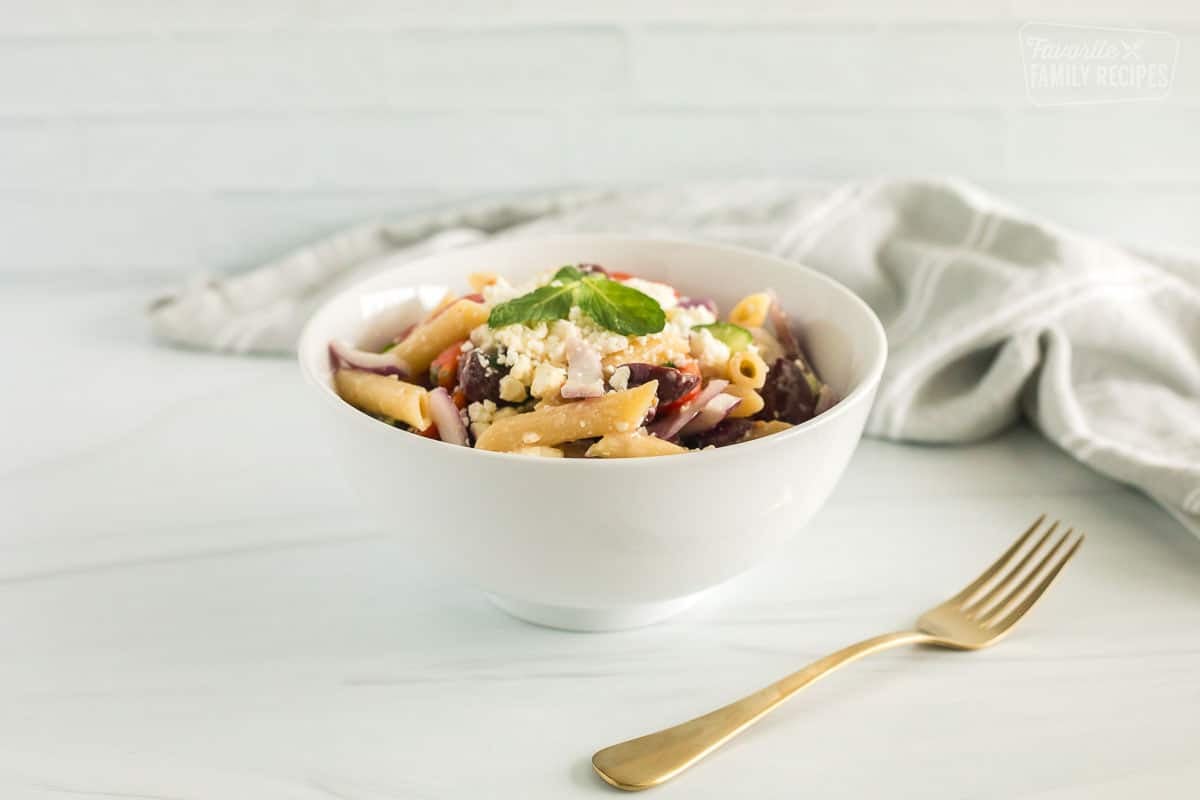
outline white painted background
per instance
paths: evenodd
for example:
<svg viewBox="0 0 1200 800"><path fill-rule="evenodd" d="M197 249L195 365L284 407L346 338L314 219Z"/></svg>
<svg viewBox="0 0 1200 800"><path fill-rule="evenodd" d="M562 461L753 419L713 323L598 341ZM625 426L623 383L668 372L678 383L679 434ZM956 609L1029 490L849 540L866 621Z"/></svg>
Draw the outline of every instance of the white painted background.
<svg viewBox="0 0 1200 800"><path fill-rule="evenodd" d="M548 187L749 176L834 179L881 174L959 174L1058 220L1123 240L1200 245L1200 4L1181 2L961 2L934 0L821 3L739 0L577 3L531 0L504 3L301 0L182 2L55 0L3 0L0 36L0 272L21 280L157 280L186 271L237 269L349 223L474 196ZM1025 97L1016 29L1029 20L1147 27L1170 31L1182 41L1174 90L1164 102L1068 108L1034 108Z"/></svg>

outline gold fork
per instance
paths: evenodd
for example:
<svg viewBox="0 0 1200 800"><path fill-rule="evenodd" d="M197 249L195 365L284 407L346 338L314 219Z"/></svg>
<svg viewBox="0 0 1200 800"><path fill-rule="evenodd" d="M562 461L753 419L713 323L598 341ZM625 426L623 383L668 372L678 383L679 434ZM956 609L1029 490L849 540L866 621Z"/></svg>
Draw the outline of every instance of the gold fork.
<svg viewBox="0 0 1200 800"><path fill-rule="evenodd" d="M822 658L759 691L733 703L682 724L602 749L593 755L593 768L608 784L631 791L649 788L671 779L765 716L797 692L838 668L874 652L903 645L922 644L961 650L973 650L988 647L1001 639L1030 610L1083 542L1083 533L1072 538L1073 528L1056 537L1047 551L1035 560L1059 527L1057 521L1022 555L1022 549L1044 523L1044 513L982 574L953 597L920 616L915 630L896 632L864 640Z"/></svg>

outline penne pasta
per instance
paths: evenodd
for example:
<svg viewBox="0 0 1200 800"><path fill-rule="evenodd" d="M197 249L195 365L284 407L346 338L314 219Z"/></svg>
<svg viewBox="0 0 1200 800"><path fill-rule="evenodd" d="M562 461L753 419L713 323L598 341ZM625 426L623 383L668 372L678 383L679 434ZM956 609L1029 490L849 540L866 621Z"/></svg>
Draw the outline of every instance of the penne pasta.
<svg viewBox="0 0 1200 800"><path fill-rule="evenodd" d="M563 405L572 402L572 401L562 397L560 392L556 392L541 398L537 401L534 407L535 410Z"/></svg>
<svg viewBox="0 0 1200 800"><path fill-rule="evenodd" d="M732 383L723 391L742 400L728 413L730 418L746 418L754 416L764 409L765 403L761 395L755 390L747 386L741 386Z"/></svg>
<svg viewBox="0 0 1200 800"><path fill-rule="evenodd" d="M748 350L735 353L730 357L727 367L730 382L734 385L756 390L762 388L766 382L768 367L764 360L757 354Z"/></svg>
<svg viewBox="0 0 1200 800"><path fill-rule="evenodd" d="M756 420L753 424L745 440L748 441L781 432L790 428L792 425L781 420L772 420L766 421L760 420Z"/></svg>
<svg viewBox="0 0 1200 800"><path fill-rule="evenodd" d="M424 431L432 425L432 418L429 411L427 391L421 387L401 381L395 376L385 376L355 369L338 369L334 375L334 383L339 396L355 407L372 415L393 419L407 424L418 431Z"/></svg>
<svg viewBox="0 0 1200 800"><path fill-rule="evenodd" d="M447 307L458 299L457 295L451 291L447 291L438 303L430 312L426 319L430 319L443 311Z"/></svg>
<svg viewBox="0 0 1200 800"><path fill-rule="evenodd" d="M588 448L585 455L589 457L610 458L623 458L657 456L679 454L688 452L687 448L659 438L643 430L633 432L608 434Z"/></svg>
<svg viewBox="0 0 1200 800"><path fill-rule="evenodd" d="M447 347L466 338L472 329L486 322L488 317L488 308L483 304L461 299L452 303L420 324L402 341L393 350L397 357L407 368L410 375L421 375L428 369L431 362Z"/></svg>
<svg viewBox="0 0 1200 800"><path fill-rule="evenodd" d="M468 275L467 280L469 284L474 292L481 292L484 288L497 282L499 276L495 273L491 272L476 272Z"/></svg>
<svg viewBox="0 0 1200 800"><path fill-rule="evenodd" d="M737 325L748 328L761 327L765 323L771 303L771 299L768 293L763 292L749 295L741 299L729 313L729 321Z"/></svg>
<svg viewBox="0 0 1200 800"><path fill-rule="evenodd" d="M530 446L551 446L586 438L601 437L611 433L631 432L641 426L656 397L658 381L651 381L633 389L611 393L598 397L540 409L494 421L479 437L476 448L495 451L511 451Z"/></svg>

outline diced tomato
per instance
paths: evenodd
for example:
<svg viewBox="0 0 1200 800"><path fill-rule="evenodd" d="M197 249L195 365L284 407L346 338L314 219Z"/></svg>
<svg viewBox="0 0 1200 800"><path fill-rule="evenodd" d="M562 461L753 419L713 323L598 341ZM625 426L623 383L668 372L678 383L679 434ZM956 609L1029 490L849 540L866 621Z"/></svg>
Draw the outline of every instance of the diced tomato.
<svg viewBox="0 0 1200 800"><path fill-rule="evenodd" d="M452 400L456 406L461 410L466 408L468 404L465 393L461 388L455 390L452 396Z"/></svg>
<svg viewBox="0 0 1200 800"><path fill-rule="evenodd" d="M670 403L664 405L657 410L659 414L670 412L678 409L699 395L702 390L702 385L698 383L694 389L678 399Z"/></svg>
<svg viewBox="0 0 1200 800"><path fill-rule="evenodd" d="M457 381L457 368L463 340L455 343L444 349L433 361L430 366L430 383L434 386L439 386L448 390L452 389Z"/></svg>
<svg viewBox="0 0 1200 800"><path fill-rule="evenodd" d="M616 281L626 281L637 277L631 273L620 271L613 271L609 273L609 278ZM668 285L672 290L677 300L681 296L675 287Z"/></svg>
<svg viewBox="0 0 1200 800"><path fill-rule="evenodd" d="M414 432L423 437L434 439L440 439L440 435L436 426L436 424L431 424L428 428Z"/></svg>

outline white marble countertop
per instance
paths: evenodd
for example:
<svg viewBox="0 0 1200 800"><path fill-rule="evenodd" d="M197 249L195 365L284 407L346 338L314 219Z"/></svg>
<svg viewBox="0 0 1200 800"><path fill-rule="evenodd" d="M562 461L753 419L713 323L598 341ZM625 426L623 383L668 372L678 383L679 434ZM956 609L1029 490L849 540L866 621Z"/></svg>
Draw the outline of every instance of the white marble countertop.
<svg viewBox="0 0 1200 800"><path fill-rule="evenodd" d="M0 408L0 797L8 798L562 798L615 796L589 770L593 749L708 711L849 642L902 626L965 581L1042 509L1087 530L1088 543L1026 623L1000 647L974 655L915 649L878 655L817 685L717 755L654 794L663 798L793 797L1116 798L1190 795L1200 784L1200 543L1148 499L1079 467L1024 429L974 447L941 450L865 441L830 504L774 561L736 580L673 622L624 634L572 634L537 628L508 618L477 594L432 576L355 509L337 473L313 451L293 363L181 353L151 346L139 315L146 290L71 291L8 287L0 295L0 332L9 343L9 375Z"/></svg>

